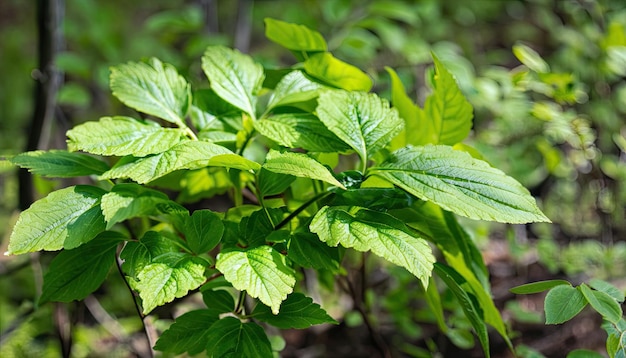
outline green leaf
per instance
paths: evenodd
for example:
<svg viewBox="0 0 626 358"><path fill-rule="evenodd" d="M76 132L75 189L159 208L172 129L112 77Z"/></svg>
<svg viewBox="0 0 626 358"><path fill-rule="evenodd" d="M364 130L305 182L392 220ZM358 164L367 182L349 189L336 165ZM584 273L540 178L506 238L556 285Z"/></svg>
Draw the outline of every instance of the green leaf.
<svg viewBox="0 0 626 358"><path fill-rule="evenodd" d="M353 248L358 251L370 251L397 265L404 267L423 282L425 287L428 283L435 260L430 247L424 239L414 236L404 223L388 214L357 207L332 207L324 206L315 216L310 226L310 230L318 235L321 241L325 242L330 246L336 246L340 244L347 248Z"/></svg>
<svg viewBox="0 0 626 358"><path fill-rule="evenodd" d="M92 121L78 125L67 132L69 151L75 151L80 150L98 155L119 156L132 155L138 157L160 153L172 147L181 141L184 133L179 129L161 127L158 123L147 120L140 121L129 117L117 116L115 117L103 117L98 122Z"/></svg>
<svg viewBox="0 0 626 358"><path fill-rule="evenodd" d="M596 290L603 292L610 296L615 300L620 303L624 302L624 293L620 289L609 283L605 281L598 279L592 279L589 281L589 285Z"/></svg>
<svg viewBox="0 0 626 358"><path fill-rule="evenodd" d="M284 174L272 172L262 167L258 175L258 184L260 193L263 197L281 194L291 185L296 178L295 176L291 175Z"/></svg>
<svg viewBox="0 0 626 358"><path fill-rule="evenodd" d="M219 166L235 168L243 170L256 170L260 169L260 165L236 154L224 147L212 143L200 141L184 141L162 153L142 158L126 157L118 162L112 169L104 173L100 178L105 179L130 178L140 184L144 184L177 170L186 169L197 169L209 166Z"/></svg>
<svg viewBox="0 0 626 358"><path fill-rule="evenodd" d="M197 210L186 220L186 224L183 229L187 244L193 253L198 254L206 253L218 245L222 237L224 230L224 226L219 216L211 211L209 210Z"/></svg>
<svg viewBox="0 0 626 358"><path fill-rule="evenodd" d="M606 293L599 291L593 290L583 283L579 287L579 289L591 306L606 320L615 324L621 320L623 312L618 302Z"/></svg>
<svg viewBox="0 0 626 358"><path fill-rule="evenodd" d="M391 149L395 150L405 146L408 144L415 144L416 134L424 129L419 127L419 115L420 109L407 95L403 85L395 71L389 67L385 67L391 79L391 102L398 112L400 117L404 120L404 129L392 141Z"/></svg>
<svg viewBox="0 0 626 358"><path fill-rule="evenodd" d="M351 149L332 132L316 117L310 114L277 114L258 121L254 124L256 130L264 136L283 146L291 148L301 148L313 152L344 152Z"/></svg>
<svg viewBox="0 0 626 358"><path fill-rule="evenodd" d="M605 357L601 354L595 351L584 349L577 349L572 351L571 351L567 354L566 358L602 358Z"/></svg>
<svg viewBox="0 0 626 358"><path fill-rule="evenodd" d="M39 150L19 154L11 159L12 163L20 167L29 169L31 173L47 177L53 177L64 178L81 176L96 175L102 174L110 168L107 164L91 156L78 153L72 153L62 150L57 150L43 151Z"/></svg>
<svg viewBox="0 0 626 358"><path fill-rule="evenodd" d="M570 282L563 280L548 280L546 281L542 281L530 283L518 286L510 289L509 292L516 294L530 294L542 292L544 291L560 285L566 285L571 286Z"/></svg>
<svg viewBox="0 0 626 358"><path fill-rule="evenodd" d="M546 319L546 324L560 324L569 320L575 316L587 305L587 301L583 294L578 289L568 285L560 285L551 289L546 296L544 303L544 308Z"/></svg>
<svg viewBox="0 0 626 358"><path fill-rule="evenodd" d="M501 171L492 167L486 162L473 158L467 153L455 150L447 146L429 146L422 147L408 147L394 152L388 161L376 167L370 168L373 172L421 199L435 203L444 209L469 218L512 223L545 222L550 221L538 208L534 199L521 184Z"/></svg>
<svg viewBox="0 0 626 358"><path fill-rule="evenodd" d="M121 234L113 232L104 232L90 242L72 250L63 250L53 259L45 276L39 304L53 301L62 302L69 302L75 300L81 300L100 287L106 278L110 268L115 263L117 245L126 238Z"/></svg>
<svg viewBox="0 0 626 358"><path fill-rule="evenodd" d="M332 272L338 272L341 259L337 248L331 247L319 240L317 236L309 233L302 233L298 232L293 235L289 241L288 248L288 258L302 267L318 269L319 270L328 270Z"/></svg>
<svg viewBox="0 0 626 358"><path fill-rule="evenodd" d="M211 87L216 94L229 103L247 113L255 119L256 95L260 89L264 78L263 69L261 65L254 62L251 57L243 54L236 50L221 46L209 46L206 50L202 59L202 69L210 81Z"/></svg>
<svg viewBox="0 0 626 358"><path fill-rule="evenodd" d="M466 138L472 128L473 109L460 90L453 76L433 54L435 67L434 86L434 91L425 101L423 110L418 108L418 122L412 126L415 131L406 135L410 139L409 143L414 145L439 144L454 145Z"/></svg>
<svg viewBox="0 0 626 358"><path fill-rule="evenodd" d="M263 168L272 172L323 181L343 189L345 188L333 175L326 167L316 160L305 154L289 152L281 152L274 150L270 150L266 157L266 161L263 165Z"/></svg>
<svg viewBox="0 0 626 358"><path fill-rule="evenodd" d="M205 339L207 351L209 357L247 357L272 358L273 355L270 343L262 327L253 322L244 323L238 319L233 317L226 317L214 323L210 328L210 332Z"/></svg>
<svg viewBox="0 0 626 358"><path fill-rule="evenodd" d="M219 254L217 258L216 267L235 288L241 291L246 290L251 297L259 298L262 302L271 307L273 313L278 314L281 302L292 292L295 284L295 278L293 270L285 265L285 257L268 246L263 245L247 251L233 251Z"/></svg>
<svg viewBox="0 0 626 358"><path fill-rule="evenodd" d="M275 315L271 312L270 308L262 304L257 305L251 315L254 318L265 322L282 329L288 329L292 328L299 329L305 329L317 324L330 323L337 324L338 322L328 315L326 311L324 310L310 298L301 293L294 293L289 295L285 301L281 304L279 314Z"/></svg>
<svg viewBox="0 0 626 358"><path fill-rule="evenodd" d="M545 62L537 52L531 48L525 45L521 44L514 45L512 50L514 55L518 58L518 60L532 70L539 73L546 73L550 71L549 65Z"/></svg>
<svg viewBox="0 0 626 358"><path fill-rule="evenodd" d="M83 214L100 205L100 198L106 191L92 186L79 185L69 187L52 192L46 197L35 202L26 210L21 213L14 227L10 237L7 254L14 255L43 250L50 251L58 250L64 247L64 243L71 237L84 237L84 242L88 241L89 236L94 237L98 232L94 233L93 228L82 225L72 226Z"/></svg>
<svg viewBox="0 0 626 358"><path fill-rule="evenodd" d="M266 28L265 35L268 39L292 51L317 52L322 52L327 51L327 44L323 37L319 32L312 30L304 25L294 24L270 18L264 18Z"/></svg>
<svg viewBox="0 0 626 358"><path fill-rule="evenodd" d="M349 91L361 91L366 92L370 91L373 85L372 81L369 76L358 68L336 58L329 52L311 54L306 60L303 67L307 74L331 86Z"/></svg>
<svg viewBox="0 0 626 358"><path fill-rule="evenodd" d="M119 257L123 260L122 268L126 274L132 278L136 278L140 271L157 257L167 253L178 251L179 248L169 239L164 236L160 233L153 231L148 231L143 235L139 241L131 241L127 242Z"/></svg>
<svg viewBox="0 0 626 358"><path fill-rule="evenodd" d="M232 312L235 309L235 305L233 297L230 293L225 290L206 290L202 292L203 300L207 307L220 313Z"/></svg>
<svg viewBox="0 0 626 358"><path fill-rule="evenodd" d="M144 267L137 275L138 281L131 280L131 284L134 289L138 291L142 300L143 312L146 315L156 307L172 301L176 298L184 297L189 290L193 290L205 282L206 278L204 275L205 265L200 263L190 255L177 253L170 253L172 254L163 255Z"/></svg>
<svg viewBox="0 0 626 358"><path fill-rule="evenodd" d="M165 331L161 334L154 347L155 350L172 353L177 355L186 352L190 355L195 355L200 353L206 349L206 344L207 338L211 333L211 326L220 319L217 311L209 309L202 309L188 312L176 318L175 322Z"/></svg>
<svg viewBox="0 0 626 358"><path fill-rule="evenodd" d="M485 356L488 358L490 357L489 344L489 339L486 325L483 320L481 312L475 306L474 302L468 293L463 287L465 280L453 269L445 265L438 263L434 263L434 271L445 283L460 303L461 307L476 333L483 349Z"/></svg>
<svg viewBox="0 0 626 358"><path fill-rule="evenodd" d="M111 68L110 85L113 94L124 104L141 112L158 117L178 125L184 126L185 117L191 103L191 95L190 86L184 78L180 76L172 65L162 63L158 59L152 58L149 64L137 62L131 62Z"/></svg>
<svg viewBox="0 0 626 358"><path fill-rule="evenodd" d="M268 110L277 107L308 101L317 97L321 89L325 88L324 86L307 78L302 71L296 70L284 76L276 86L267 106Z"/></svg>
<svg viewBox="0 0 626 358"><path fill-rule="evenodd" d="M172 201L162 192L146 188L136 184L129 183L115 185L108 194L103 195L101 204L102 212L107 222L107 229L111 228L117 223L131 218L152 215L167 212L172 208L175 208L177 212L183 213L187 211L185 208Z"/></svg>
<svg viewBox="0 0 626 358"><path fill-rule="evenodd" d="M318 101L317 113L320 119L329 130L355 150L363 162L367 161L371 156L384 147L402 130L403 124L396 110L389 107L389 102L372 93L337 91L329 91L321 94Z"/></svg>

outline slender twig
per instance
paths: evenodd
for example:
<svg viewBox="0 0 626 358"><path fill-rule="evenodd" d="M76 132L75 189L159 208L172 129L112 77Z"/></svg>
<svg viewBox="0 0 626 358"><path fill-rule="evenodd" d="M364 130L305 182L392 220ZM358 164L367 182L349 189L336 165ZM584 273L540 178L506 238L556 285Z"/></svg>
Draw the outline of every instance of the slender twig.
<svg viewBox="0 0 626 358"><path fill-rule="evenodd" d="M332 194L332 192L324 192L315 196L303 204L288 216L275 226L275 230L279 230L287 224L294 218L307 208L309 206L317 201L322 199Z"/></svg>

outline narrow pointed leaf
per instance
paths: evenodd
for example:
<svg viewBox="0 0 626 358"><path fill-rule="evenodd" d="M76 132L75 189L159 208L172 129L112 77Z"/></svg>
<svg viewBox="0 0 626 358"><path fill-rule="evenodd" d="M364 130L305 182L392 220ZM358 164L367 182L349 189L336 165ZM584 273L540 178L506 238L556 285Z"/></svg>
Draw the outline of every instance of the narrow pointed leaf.
<svg viewBox="0 0 626 358"><path fill-rule="evenodd" d="M351 148L341 140L332 132L316 117L310 114L280 114L268 117L258 121L254 125L256 130L264 136L283 146L291 148L301 148L313 152L345 152Z"/></svg>
<svg viewBox="0 0 626 358"><path fill-rule="evenodd" d="M325 206L315 216L310 226L311 231L318 234L319 238L330 246L341 245L348 248L353 248L358 251L371 251L375 254L395 264L405 268L427 285L435 260L430 247L424 239L411 235L409 229L399 220L385 213L372 211L367 209L355 207L331 207Z"/></svg>
<svg viewBox="0 0 626 358"><path fill-rule="evenodd" d="M271 307L273 313L278 314L281 302L292 292L295 284L295 278L293 270L286 266L284 257L269 246L260 246L247 251L234 251L218 254L216 268L223 273L227 281L231 282L236 289L247 292L251 297L259 298L262 302Z"/></svg>
<svg viewBox="0 0 626 358"><path fill-rule="evenodd" d="M394 108L398 110L399 115L404 121L404 129L392 141L391 149L394 150L401 148L409 144L417 144L414 141L418 132L425 129L419 127L418 117L420 109L409 97L406 93L405 89L400 79L394 70L389 67L384 67L391 77L391 102Z"/></svg>
<svg viewBox="0 0 626 358"><path fill-rule="evenodd" d="M321 89L325 88L324 86L307 78L302 71L296 70L284 76L275 88L267 106L269 110L279 106L283 106L306 101L313 99L317 97Z"/></svg>
<svg viewBox="0 0 626 358"><path fill-rule="evenodd" d="M358 68L336 58L328 52L314 54L309 56L304 63L304 69L307 74L331 86L349 91L362 91L367 92L371 90L373 83L369 76Z"/></svg>
<svg viewBox="0 0 626 358"><path fill-rule="evenodd" d="M550 289L557 286L562 285L566 285L571 286L570 282L563 280L549 280L543 281L535 282L514 287L509 290L511 293L518 294L530 294L542 292Z"/></svg>
<svg viewBox="0 0 626 358"><path fill-rule="evenodd" d="M326 42L321 34L303 25L295 24L282 21L270 18L264 18L266 28L264 33L268 39L292 51L317 52L323 52L327 50Z"/></svg>
<svg viewBox="0 0 626 358"><path fill-rule="evenodd" d="M183 137L183 131L176 128L165 128L154 122L148 120L142 121L127 117L118 116L114 117L104 117L97 121L87 122L76 126L67 132L69 150L74 151L80 150L98 155L119 156L132 155L138 157L160 153L172 147L181 141Z"/></svg>
<svg viewBox="0 0 626 358"><path fill-rule="evenodd" d="M435 203L445 209L468 218L512 223L549 222L548 218L538 208L534 199L521 184L501 171L492 167L486 162L473 158L467 153L455 150L447 146L427 146L423 147L408 147L394 152L390 159L379 166L371 168L373 172L421 199Z"/></svg>
<svg viewBox="0 0 626 358"><path fill-rule="evenodd" d="M81 300L100 287L106 278L111 267L115 262L117 245L126 238L120 234L112 232L106 232L99 235L96 239L76 249L62 251L53 259L45 276L42 292L39 302L41 304L52 301L63 302L69 302L75 300Z"/></svg>
<svg viewBox="0 0 626 358"><path fill-rule="evenodd" d="M321 94L318 100L319 104L317 111L319 118L329 130L355 150L363 162L368 159L379 150L386 146L403 128L403 123L395 109L391 109L388 102L374 94L359 92L329 91Z"/></svg>
<svg viewBox="0 0 626 358"><path fill-rule="evenodd" d="M305 154L289 152L282 152L272 150L266 155L266 160L262 167L265 169L277 173L292 175L297 177L301 177L324 181L332 185L345 189L345 188L333 175L327 168L316 160Z"/></svg>
<svg viewBox="0 0 626 358"><path fill-rule="evenodd" d="M210 81L211 87L216 94L224 100L255 118L256 98L256 94L260 90L264 76L263 69L261 65L254 62L251 57L243 54L236 50L221 46L210 46L206 50L202 59L202 69Z"/></svg>
<svg viewBox="0 0 626 358"><path fill-rule="evenodd" d="M115 185L108 194L103 195L101 204L102 212L107 222L107 229L109 229L117 223L131 218L159 214L172 208L176 208L179 212L184 213L188 212L185 208L170 200L167 195L161 192L143 187L139 185L131 183ZM167 210L161 210L161 208L167 208Z"/></svg>
<svg viewBox="0 0 626 358"><path fill-rule="evenodd" d="M624 296L624 292L618 288L611 284L605 281L598 279L592 279L589 281L589 285L596 290L603 292L610 296L615 300L620 303L624 302L625 297Z"/></svg>
<svg viewBox="0 0 626 358"><path fill-rule="evenodd" d="M330 323L337 324L338 322L328 315L326 311L324 310L310 298L300 293L292 293L281 305L279 315L274 315L269 307L262 304L257 305L252 313L254 318L268 323L276 327L283 329L288 329L292 328L299 329L304 329L314 325L325 323Z"/></svg>
<svg viewBox="0 0 626 358"><path fill-rule="evenodd" d="M19 154L11 159L12 163L23 168L27 168L31 173L47 177L53 177L62 178L93 175L98 175L103 173L110 168L107 164L91 156L78 153L72 153L62 150L52 150L48 151L33 151Z"/></svg>
<svg viewBox="0 0 626 358"><path fill-rule="evenodd" d="M465 314L475 331L483 349L485 356L488 358L490 357L489 344L489 339L486 325L479 310L475 306L473 301L469 295L462 286L465 281L454 269L439 263L435 263L434 271L445 283L458 300Z"/></svg>
<svg viewBox="0 0 626 358"><path fill-rule="evenodd" d="M202 309L188 312L176 318L175 322L165 331L161 334L155 345L154 349L175 354L181 354L186 352L192 355L198 354L205 350L207 338L211 333L211 326L219 320L219 312L209 309Z"/></svg>
<svg viewBox="0 0 626 358"><path fill-rule="evenodd" d="M130 281L133 288L138 291L142 301L143 311L144 315L148 313L158 306L162 305L184 296L191 290L195 289L206 281L206 277L204 276L205 266L189 255L181 254L177 254L173 260L170 256L162 260L158 259L147 265L139 272L137 281Z"/></svg>
<svg viewBox="0 0 626 358"><path fill-rule="evenodd" d="M210 333L206 336L205 340L207 352L209 357L247 357L272 358L273 355L270 343L262 327L253 322L249 322L245 323L234 317L226 317L214 323L210 328Z"/></svg>
<svg viewBox="0 0 626 358"><path fill-rule="evenodd" d="M579 289L591 306L606 320L612 323L617 324L620 320L622 318L623 312L619 303L606 293L599 291L593 290L583 283L579 287Z"/></svg>
<svg viewBox="0 0 626 358"><path fill-rule="evenodd" d="M544 306L546 324L560 324L569 320L578 314L588 303L585 297L577 288L567 285L560 285L551 289L545 297Z"/></svg>
<svg viewBox="0 0 626 358"><path fill-rule="evenodd" d="M545 73L550 71L549 65L545 61L536 51L529 47L520 43L514 45L512 51L515 56L521 62L530 69L536 72L541 73Z"/></svg>
<svg viewBox="0 0 626 358"><path fill-rule="evenodd" d="M106 191L95 187L80 185L62 189L52 192L48 196L33 203L30 208L21 213L10 236L7 254L14 255L43 250L54 251L63 248L68 236L68 227L79 219L81 215L93 208L100 205L100 198ZM88 233L94 234L90 227L81 226L75 228L72 234L81 237Z"/></svg>
<svg viewBox="0 0 626 358"><path fill-rule="evenodd" d="M177 170L184 169L197 169L209 166L220 166L231 167L244 170L256 170L260 168L259 164L244 158L232 152L226 148L212 143L200 141L184 141L162 153L141 158L137 158L127 157L116 164L113 168L102 175L101 179L129 178L141 184L149 182Z"/></svg>
<svg viewBox="0 0 626 358"><path fill-rule="evenodd" d="M141 112L155 116L176 124L184 125L184 119L191 103L191 96L190 87L186 80L180 75L172 65L162 63L158 59L152 58L149 64L137 62L131 62L111 68L110 85L114 95L124 104Z"/></svg>

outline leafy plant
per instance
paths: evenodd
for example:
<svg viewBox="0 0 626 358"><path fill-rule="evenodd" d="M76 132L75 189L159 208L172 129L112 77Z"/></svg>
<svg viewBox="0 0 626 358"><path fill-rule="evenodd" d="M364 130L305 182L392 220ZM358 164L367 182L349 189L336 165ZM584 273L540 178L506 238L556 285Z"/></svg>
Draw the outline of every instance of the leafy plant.
<svg viewBox="0 0 626 358"><path fill-rule="evenodd" d="M624 319L621 304L625 301L624 293L611 284L601 280L593 279L587 284L582 282L578 287L573 287L570 282L563 280L553 280L530 283L513 288L509 291L518 294L531 294L548 291L544 301L545 324L560 324L570 320L578 314L588 305L602 316L604 322L602 326L607 333L606 349L611 358L626 357L626 320ZM569 352L568 357L583 356L590 356L589 353L583 355L584 350Z"/></svg>
<svg viewBox="0 0 626 358"><path fill-rule="evenodd" d="M333 56L321 34L303 26L266 18L266 37L291 51L299 62L287 69L266 69L247 55L223 46L208 46L202 58L202 68L210 87L195 88L171 65L152 58L148 63L131 62L111 68L110 90L125 105L145 115L142 119L119 115L81 124L68 131L68 149L20 153L10 161L41 176L67 178L87 176L95 181L92 185L74 185L52 192L21 213L11 235L7 255L62 250L50 264L38 304L55 301L67 302L84 299L104 282L111 267L116 265L128 286L136 294L141 317L157 308L199 291L206 306L183 314L160 336L154 348L166 352L196 354L205 351L211 356L272 356L274 349L263 326L303 329L321 323L338 323L307 295L299 273L308 268L322 275L346 276L341 263L347 251L369 252L407 270L417 279L441 331L454 337L455 331L448 328L438 285L443 283L459 303L487 356L489 352L488 324L511 346L506 327L490 295L487 270L477 249L454 215L508 223L549 222L523 185L482 160L471 156L460 144L472 127L472 109L453 77L433 53L432 90L422 109L410 100L393 69L387 68L393 83L391 103L370 91L374 83L363 71ZM211 200L223 200L226 193L230 206L221 212L205 208ZM442 254L438 262L434 250Z"/></svg>

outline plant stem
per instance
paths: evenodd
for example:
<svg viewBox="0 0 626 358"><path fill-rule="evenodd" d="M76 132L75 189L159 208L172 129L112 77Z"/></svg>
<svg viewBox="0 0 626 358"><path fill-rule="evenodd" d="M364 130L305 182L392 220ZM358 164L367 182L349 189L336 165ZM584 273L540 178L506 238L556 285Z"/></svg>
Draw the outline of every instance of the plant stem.
<svg viewBox="0 0 626 358"><path fill-rule="evenodd" d="M246 291L240 291L240 292L237 304L235 309L235 313L241 313L242 310L244 306L243 304L245 300L246 295Z"/></svg>
<svg viewBox="0 0 626 358"><path fill-rule="evenodd" d="M316 195L308 201L303 204L299 207L287 217L281 221L278 225L275 226L275 230L278 230L285 226L288 223L294 218L298 215L309 206L317 201L322 199L334 193L330 192L324 192L317 195Z"/></svg>

